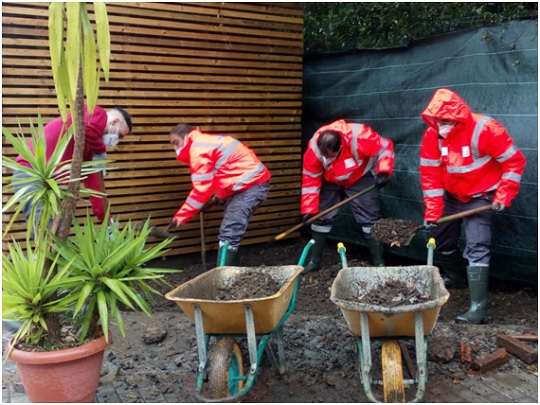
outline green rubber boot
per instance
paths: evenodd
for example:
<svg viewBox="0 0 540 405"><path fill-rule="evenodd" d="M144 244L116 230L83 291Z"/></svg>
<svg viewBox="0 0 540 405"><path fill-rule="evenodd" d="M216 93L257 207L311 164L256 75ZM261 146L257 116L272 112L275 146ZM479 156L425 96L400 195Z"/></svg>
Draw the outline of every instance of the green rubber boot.
<svg viewBox="0 0 540 405"><path fill-rule="evenodd" d="M384 257L383 255L384 251L382 243L377 240L370 234L364 233L364 237L366 238L368 248L371 255L372 261L373 266L380 267L384 267Z"/></svg>
<svg viewBox="0 0 540 405"><path fill-rule="evenodd" d="M238 248L234 249L230 247L224 246L226 245L221 245L218 250L217 261L216 266L219 266L219 260L221 256L221 255L225 253L224 250L227 249L225 262L223 266L238 266L239 262L239 259Z"/></svg>
<svg viewBox="0 0 540 405"><path fill-rule="evenodd" d="M446 288L458 289L462 289L467 287L466 281L465 266L464 260L457 249L449 255L445 255L439 252L435 252L434 265L438 267L442 278L445 284Z"/></svg>
<svg viewBox="0 0 540 405"><path fill-rule="evenodd" d="M470 298L470 308L466 313L456 317L456 321L466 323L470 323L479 324L483 322L487 314L488 296L488 290L489 266L469 266L467 269L467 274L469 286Z"/></svg>
<svg viewBox="0 0 540 405"><path fill-rule="evenodd" d="M304 273L306 273L320 270L321 266L322 255L326 244L327 233L323 233L312 231L312 239L316 242L311 249L311 253L310 258L308 262L304 267Z"/></svg>

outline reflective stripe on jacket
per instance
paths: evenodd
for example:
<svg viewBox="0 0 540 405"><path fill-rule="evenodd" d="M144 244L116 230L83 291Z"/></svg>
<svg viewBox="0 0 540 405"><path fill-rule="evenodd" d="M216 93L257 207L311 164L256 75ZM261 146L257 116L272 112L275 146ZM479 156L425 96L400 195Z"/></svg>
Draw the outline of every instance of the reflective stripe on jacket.
<svg viewBox="0 0 540 405"><path fill-rule="evenodd" d="M394 160L393 142L389 139L383 137L366 125L357 123L348 123L344 120L338 120L328 125L319 128L310 141L304 154L303 163L303 171L301 197L301 213L306 214L316 214L319 210L319 195L323 177L326 182L335 183L346 188L352 186L365 174L372 170L376 173L384 173L393 174ZM325 167L323 163L322 155L317 144L320 134L330 129L340 134L341 138L341 151L335 160Z"/></svg>
<svg viewBox="0 0 540 405"><path fill-rule="evenodd" d="M195 130L186 136L184 146L177 159L189 165L192 184L192 189L184 203L174 216L178 223L187 223L204 206L213 195L222 200L236 193L242 192L255 184L260 184L270 180L271 174L264 164L260 161L254 152L239 141L229 136L211 135Z"/></svg>
<svg viewBox="0 0 540 405"><path fill-rule="evenodd" d="M446 190L462 202L467 202L477 196L496 189L494 200L508 207L519 192L520 183L526 162L525 156L513 143L512 139L504 127L491 117L471 112L469 106L455 93L447 89L438 89L427 107L420 115L429 126L424 133L420 151L420 175L425 207L424 219L430 221L436 221L441 217L444 209L443 195ZM457 124L445 139L439 136L437 122L440 120L451 121Z"/></svg>

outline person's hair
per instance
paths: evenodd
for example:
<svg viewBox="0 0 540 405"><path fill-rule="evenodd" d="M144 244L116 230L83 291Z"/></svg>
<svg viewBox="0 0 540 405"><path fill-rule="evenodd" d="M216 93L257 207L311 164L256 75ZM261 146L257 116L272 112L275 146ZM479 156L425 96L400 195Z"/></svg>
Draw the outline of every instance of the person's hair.
<svg viewBox="0 0 540 405"><path fill-rule="evenodd" d="M122 108L118 106L114 106L112 109L116 110L121 114L125 121L129 129L129 132L133 131L132 130L132 119L130 114Z"/></svg>
<svg viewBox="0 0 540 405"><path fill-rule="evenodd" d="M189 124L178 124L178 125L171 129L170 134L177 135L183 137L187 135L195 129L195 127Z"/></svg>
<svg viewBox="0 0 540 405"><path fill-rule="evenodd" d="M336 153L339 151L341 144L341 137L339 133L335 131L329 130L321 133L318 139L317 144L320 150L323 155L327 155L329 152Z"/></svg>

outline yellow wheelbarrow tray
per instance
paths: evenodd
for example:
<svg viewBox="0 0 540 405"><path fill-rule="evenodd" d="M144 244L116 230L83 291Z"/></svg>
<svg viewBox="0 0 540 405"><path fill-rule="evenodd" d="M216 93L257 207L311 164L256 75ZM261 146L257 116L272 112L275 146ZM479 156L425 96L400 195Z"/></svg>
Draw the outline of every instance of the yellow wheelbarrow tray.
<svg viewBox="0 0 540 405"><path fill-rule="evenodd" d="M196 381L196 396L206 402L233 402L249 392L253 386L264 354L268 355L272 363L281 375L286 372L283 342L283 328L284 324L295 308L303 266L308 253L315 241L310 240L304 248L297 265L258 267L256 271L267 273L282 286L275 294L266 297L237 300L215 300L217 290L231 285L242 273L256 270L252 267L219 266L200 275L177 287L165 295L166 299L175 302L184 313L194 322L199 360ZM235 339L246 337L250 364L248 373L244 376L241 351ZM203 396L203 386L206 379L216 399ZM218 265L225 263L226 253L218 259ZM209 348L210 336L216 338L211 351Z"/></svg>
<svg viewBox="0 0 540 405"><path fill-rule="evenodd" d="M255 333L260 334L269 333L275 328L286 311L292 295L295 282L303 270L303 266L289 265L260 268L256 270L268 274L282 286L275 294L266 297L224 301L212 299L216 294L217 290L231 285L243 273L253 271L251 267L218 267L208 271L181 285L165 295L166 299L175 302L191 320L195 322L195 307L198 306L201 310L205 333L212 334L240 334L246 332L245 311L246 304L250 306L253 313L255 325Z"/></svg>
<svg viewBox="0 0 540 405"><path fill-rule="evenodd" d="M337 245L342 264L342 268L333 282L331 289L331 299L340 309L352 334L357 337L356 342L363 388L369 400L373 402L379 402L375 397L370 386L373 382L384 385L385 402L405 402L404 385L418 384L416 394L412 402L419 402L423 398L427 381L427 343L424 337L430 334L434 328L441 309L450 297L437 268L433 264L434 240L429 240L428 245L428 264L416 266L376 267L348 267L345 254L346 250L342 243ZM406 282L414 282L421 293L429 292L430 300L418 304L390 306L372 305L355 301L350 299L358 282L365 283L365 291L382 286L388 279L397 279ZM396 337L415 337L417 374L413 379L404 380L401 363L401 352ZM384 338L382 350L383 381L371 381L371 338Z"/></svg>

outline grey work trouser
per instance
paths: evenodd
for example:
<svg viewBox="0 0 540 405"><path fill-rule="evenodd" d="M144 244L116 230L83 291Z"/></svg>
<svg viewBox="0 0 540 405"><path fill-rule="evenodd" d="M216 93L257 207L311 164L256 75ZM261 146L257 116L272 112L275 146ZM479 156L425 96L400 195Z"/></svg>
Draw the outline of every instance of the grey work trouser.
<svg viewBox="0 0 540 405"><path fill-rule="evenodd" d="M350 203L352 213L356 223L360 225L364 234L370 234L372 225L380 218L380 212L378 194L376 189L354 199ZM350 187L345 188L333 183L323 182L320 195L319 208L320 212L339 202L344 199L344 196L348 197L373 185L375 180L372 174L368 173ZM323 233L330 233L334 220L338 213L338 210L334 210L313 223L311 226L312 231Z"/></svg>
<svg viewBox="0 0 540 405"><path fill-rule="evenodd" d="M221 243L228 241L230 249L237 249L245 233L252 215L256 208L266 199L269 189L269 182L261 184L257 184L244 191L234 195L226 200L225 204L224 215L220 228L218 239Z"/></svg>
<svg viewBox="0 0 540 405"><path fill-rule="evenodd" d="M433 230L432 235L436 239L437 245L437 249L441 254L446 255L452 254L458 247L457 243L460 235L461 225L463 222L466 243L465 248L463 253L463 257L468 260L469 266L489 266L490 260L490 252L492 232L492 211L486 211L479 214L464 218L460 220L455 220L438 226ZM458 200L448 193L445 193L444 200L445 205L444 212L444 216L455 214L467 210L490 204L493 198L493 193L489 193L473 199L465 203Z"/></svg>

